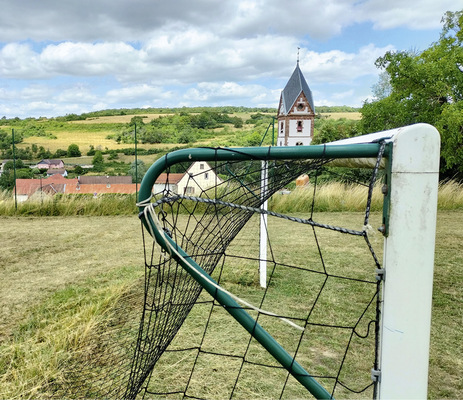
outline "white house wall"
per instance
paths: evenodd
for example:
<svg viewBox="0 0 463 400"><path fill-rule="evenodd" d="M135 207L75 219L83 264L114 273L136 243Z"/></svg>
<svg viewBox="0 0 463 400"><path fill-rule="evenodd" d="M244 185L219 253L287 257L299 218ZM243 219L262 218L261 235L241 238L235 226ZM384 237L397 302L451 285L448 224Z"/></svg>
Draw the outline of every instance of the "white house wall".
<svg viewBox="0 0 463 400"><path fill-rule="evenodd" d="M206 162L194 162L182 178L178 183L178 194L195 195L199 195L201 191L210 187L214 186L218 182L222 182L215 173Z"/></svg>
<svg viewBox="0 0 463 400"><path fill-rule="evenodd" d="M160 193L167 189L168 190L174 193L178 193L178 191L177 184L164 184L166 183L156 184L156 182L153 186L152 193L156 194L159 193Z"/></svg>

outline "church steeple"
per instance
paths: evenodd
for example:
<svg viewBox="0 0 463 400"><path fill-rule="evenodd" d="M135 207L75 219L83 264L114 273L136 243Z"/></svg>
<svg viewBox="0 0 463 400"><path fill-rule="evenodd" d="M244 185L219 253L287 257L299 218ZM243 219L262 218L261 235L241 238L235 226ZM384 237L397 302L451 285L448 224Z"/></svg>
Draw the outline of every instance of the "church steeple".
<svg viewBox="0 0 463 400"><path fill-rule="evenodd" d="M309 145L313 136L313 126L315 114L315 110L312 93L299 67L299 48L296 67L281 94L278 112L278 141L277 145L281 146L286 145Z"/></svg>

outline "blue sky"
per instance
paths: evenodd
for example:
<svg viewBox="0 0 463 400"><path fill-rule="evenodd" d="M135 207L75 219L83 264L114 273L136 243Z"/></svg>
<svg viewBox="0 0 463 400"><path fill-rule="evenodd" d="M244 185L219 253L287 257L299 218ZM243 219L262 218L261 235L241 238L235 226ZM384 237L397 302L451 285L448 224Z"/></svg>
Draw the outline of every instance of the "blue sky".
<svg viewBox="0 0 463 400"><path fill-rule="evenodd" d="M424 50L440 38L441 19L445 12L463 10L463 0L301 0L297 2L278 0L121 0L17 0L0 0L0 117L50 117L113 108L202 106L232 105L254 107L277 107L281 91L295 68L299 46L300 66L313 93L315 105L342 105L359 106L372 96L371 87L377 82L379 72L373 62L387 51Z"/></svg>

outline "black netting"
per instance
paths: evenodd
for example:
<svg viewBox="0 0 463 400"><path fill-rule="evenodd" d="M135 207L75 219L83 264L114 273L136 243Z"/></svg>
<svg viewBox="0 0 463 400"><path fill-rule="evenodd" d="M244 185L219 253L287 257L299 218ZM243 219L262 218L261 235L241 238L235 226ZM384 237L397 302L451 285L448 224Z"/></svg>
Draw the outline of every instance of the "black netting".
<svg viewBox="0 0 463 400"><path fill-rule="evenodd" d="M374 247L382 248L371 238L369 226L371 198L384 145L364 191L365 212L345 214L317 212L318 179L326 180L330 173L341 174L328 167L330 160L324 158L304 161L284 160L263 162L258 160L231 162L213 161L178 164L166 169L165 186L153 195L149 208L160 222L163 231L226 290L267 313L243 306L256 321L274 337L299 364L336 397L372 397L374 388L370 371L376 367L376 347L378 339L379 285L374 273L380 266ZM62 366L68 371L65 382L54 382L49 385L56 397L81 398L275 398L297 398L310 397L309 393L257 343L255 339L236 322L218 302L202 291L202 287L164 250L155 244L142 223L145 252L145 278L121 296L111 309L111 316L104 326L95 326L85 344ZM300 175L307 175L309 183L302 188L292 189L310 192L309 212L272 211L273 198L284 195ZM260 223L266 223L267 253L259 255ZM259 269L265 256L268 271L265 288L259 287ZM187 174L183 182L169 180L179 172ZM269 182L262 182L262 167L267 169ZM271 202L267 211L260 207L267 200ZM298 325L299 329L281 320L282 317ZM269 219L260 222L263 214Z"/></svg>

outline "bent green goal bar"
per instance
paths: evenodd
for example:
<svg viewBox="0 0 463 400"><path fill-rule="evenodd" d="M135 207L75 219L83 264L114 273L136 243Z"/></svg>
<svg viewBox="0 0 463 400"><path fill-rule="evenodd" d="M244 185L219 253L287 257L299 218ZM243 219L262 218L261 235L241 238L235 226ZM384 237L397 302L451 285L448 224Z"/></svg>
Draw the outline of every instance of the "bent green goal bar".
<svg viewBox="0 0 463 400"><path fill-rule="evenodd" d="M376 397L384 399L413 398L426 398L427 392L433 272L440 143L439 134L435 128L425 124L418 124L407 127L376 133L322 145L287 147L213 148L196 148L175 151L158 160L147 172L141 184L138 203L142 222L159 245L248 331L288 372L316 398L325 399L333 396L283 348L250 314L236 299L232 294L222 288L161 224L153 207L157 199L152 193L157 178L178 163L212 162L259 160L270 162L278 162L282 160L325 160L328 165L346 166L352 168L369 166L374 169L380 163L385 172L384 199L382 226L378 227L384 235L383 270L379 273L382 284L377 370L372 371L372 378L377 384ZM220 206L227 205L226 201L217 206L219 214ZM383 149L382 159L377 157ZM247 183L242 181L244 191Z"/></svg>

